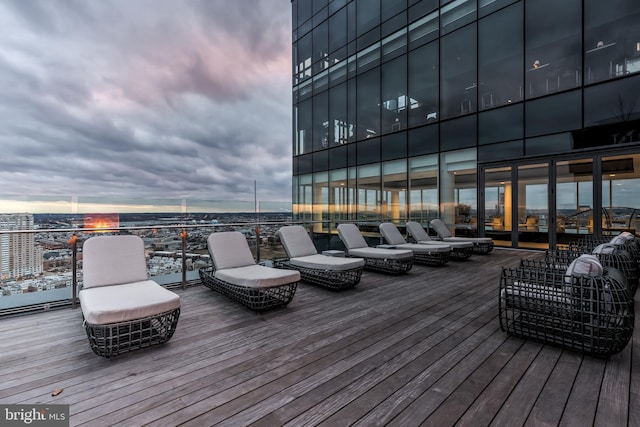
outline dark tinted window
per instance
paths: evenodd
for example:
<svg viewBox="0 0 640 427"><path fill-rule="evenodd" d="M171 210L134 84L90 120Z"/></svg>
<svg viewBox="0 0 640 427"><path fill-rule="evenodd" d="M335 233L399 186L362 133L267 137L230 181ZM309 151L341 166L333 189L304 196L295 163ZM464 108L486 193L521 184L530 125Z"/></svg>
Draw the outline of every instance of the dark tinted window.
<svg viewBox="0 0 640 427"><path fill-rule="evenodd" d="M581 115L581 100L582 96L580 90L568 93L544 98L539 100L528 102L525 107L526 121L525 120L526 137L534 136L559 132L581 128L582 124Z"/></svg>
<svg viewBox="0 0 640 427"><path fill-rule="evenodd" d="M477 116L473 115L462 118L441 123L440 129L441 147L442 152L462 148L472 147L476 145L476 134L477 132L476 117Z"/></svg>
<svg viewBox="0 0 640 427"><path fill-rule="evenodd" d="M382 161L403 158L407 156L407 132L400 132L383 136L381 142L381 157Z"/></svg>
<svg viewBox="0 0 640 427"><path fill-rule="evenodd" d="M516 102L522 100L523 70L524 45L523 41L522 18L523 9L522 3L518 3L479 21L479 63L478 76L479 80L478 93L479 110L487 109Z"/></svg>
<svg viewBox="0 0 640 427"><path fill-rule="evenodd" d="M357 35L359 36L364 34L380 24L380 0L357 0Z"/></svg>
<svg viewBox="0 0 640 427"><path fill-rule="evenodd" d="M349 125L347 117L347 87L346 83L343 83L330 89L329 94L329 121L328 125L329 129L329 146L333 146L345 144L347 143L349 134L353 132L353 127Z"/></svg>
<svg viewBox="0 0 640 427"><path fill-rule="evenodd" d="M522 157L524 151L523 142L521 141L516 141L487 145L479 147L478 154L478 160L484 162L489 161L493 161L516 158Z"/></svg>
<svg viewBox="0 0 640 427"><path fill-rule="evenodd" d="M382 65L381 75L382 93L381 126L381 134L400 131L407 128L407 109L409 104L407 94L407 59L405 55L392 61L386 63Z"/></svg>
<svg viewBox="0 0 640 427"><path fill-rule="evenodd" d="M408 155L412 157L418 155L436 153L439 151L439 124L434 124L410 130L408 134Z"/></svg>
<svg viewBox="0 0 640 427"><path fill-rule="evenodd" d="M313 97L313 150L320 150L328 147L328 92L324 92Z"/></svg>
<svg viewBox="0 0 640 427"><path fill-rule="evenodd" d="M419 48L410 52L408 56L408 114L409 126L412 127L430 122L438 121L438 43L434 42Z"/></svg>
<svg viewBox="0 0 640 427"><path fill-rule="evenodd" d="M523 104L518 104L510 106L480 113L478 117L479 144L488 144L496 142L519 139L523 139L523 124L524 120L523 111Z"/></svg>
<svg viewBox="0 0 640 427"><path fill-rule="evenodd" d="M357 164L359 165L371 163L380 162L380 138L374 138L368 140L357 143Z"/></svg>
<svg viewBox="0 0 640 427"><path fill-rule="evenodd" d="M328 170L328 153L327 149L322 151L313 153L313 171L324 171Z"/></svg>
<svg viewBox="0 0 640 427"><path fill-rule="evenodd" d="M330 169L338 169L347 167L347 146L343 146L339 147L335 147L329 151L329 165Z"/></svg>
<svg viewBox="0 0 640 427"><path fill-rule="evenodd" d="M526 140L525 147L525 155L544 155L552 153L568 151L572 149L573 143L573 139L571 133L564 133L536 138L530 138Z"/></svg>
<svg viewBox="0 0 640 427"><path fill-rule="evenodd" d="M375 137L380 134L380 69L377 68L357 76L357 140Z"/></svg>
<svg viewBox="0 0 640 427"><path fill-rule="evenodd" d="M476 54L476 23L441 38L441 72L440 76L441 80L441 98L440 108L443 119L471 113L476 111L477 101Z"/></svg>
<svg viewBox="0 0 640 427"><path fill-rule="evenodd" d="M634 120L640 119L640 77L630 78L586 88L584 92L585 127L600 125L616 122Z"/></svg>

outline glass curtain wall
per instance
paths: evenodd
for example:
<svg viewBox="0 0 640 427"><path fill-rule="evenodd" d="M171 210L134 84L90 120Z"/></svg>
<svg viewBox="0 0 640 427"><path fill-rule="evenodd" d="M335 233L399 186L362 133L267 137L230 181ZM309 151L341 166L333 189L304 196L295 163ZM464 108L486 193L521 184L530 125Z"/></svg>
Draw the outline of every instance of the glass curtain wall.
<svg viewBox="0 0 640 427"><path fill-rule="evenodd" d="M502 167L486 169L484 173L485 186L484 189L484 227L486 235L493 238L496 245L505 246L511 246L511 236L513 212L512 205L512 197L513 192L511 175L512 167Z"/></svg>
<svg viewBox="0 0 640 427"><path fill-rule="evenodd" d="M314 231L320 232L321 231L328 231L328 223L323 222L329 220L329 187L328 172L318 172L313 175L313 208L312 217L313 221L324 221L314 224Z"/></svg>
<svg viewBox="0 0 640 427"><path fill-rule="evenodd" d="M538 163L540 164L523 165L518 167L518 174L517 178L518 186L517 214L518 228L518 247L544 249L548 248L549 190L549 163Z"/></svg>
<svg viewBox="0 0 640 427"><path fill-rule="evenodd" d="M560 161L556 163L556 223L557 243L564 244L579 239L580 235L593 233L594 200L593 195L593 158L588 158L568 161Z"/></svg>
<svg viewBox="0 0 640 427"><path fill-rule="evenodd" d="M382 209L382 219L397 222L402 221L406 221L407 215L407 161L404 159L382 163L382 171L383 177L382 184L383 188Z"/></svg>
<svg viewBox="0 0 640 427"><path fill-rule="evenodd" d="M618 234L623 231L629 231L635 233L640 232L640 155L636 154L602 157L602 234L613 235Z"/></svg>
<svg viewBox="0 0 640 427"><path fill-rule="evenodd" d="M408 216L411 220L419 222L424 226L428 225L431 220L439 217L438 182L438 154L409 158L409 177L410 181L409 204L410 211Z"/></svg>
<svg viewBox="0 0 640 427"><path fill-rule="evenodd" d="M358 197L357 208L358 220L365 221L376 221L381 219L381 211L380 207L381 203L380 192L381 187L380 164L372 164L358 167L358 178L357 185Z"/></svg>
<svg viewBox="0 0 640 427"><path fill-rule="evenodd" d="M440 167L439 182L441 219L447 224L452 226L452 235L458 225L460 229L466 229L472 221L472 217L477 215L476 148L440 153Z"/></svg>

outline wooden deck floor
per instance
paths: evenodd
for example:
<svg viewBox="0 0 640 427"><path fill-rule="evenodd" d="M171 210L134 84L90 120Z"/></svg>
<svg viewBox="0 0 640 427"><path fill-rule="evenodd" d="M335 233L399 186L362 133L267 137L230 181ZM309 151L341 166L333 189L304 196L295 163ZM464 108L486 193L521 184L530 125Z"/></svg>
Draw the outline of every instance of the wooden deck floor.
<svg viewBox="0 0 640 427"><path fill-rule="evenodd" d="M497 291L500 266L516 266L520 257L539 258L540 253L496 249L489 256L473 256L468 262L452 262L441 268L415 266L408 275L397 277L365 272L357 289L336 293L302 283L290 307L259 315L199 285L181 291L182 311L177 331L168 344L106 360L92 354L82 328L80 310L66 309L0 320L0 403L70 403L71 425L173 426L244 425L276 426L281 425L388 425L403 426L426 425L588 425L611 426L640 425L640 335L637 329L632 343L621 353L605 360L505 335L500 329L497 314ZM57 397L50 396L54 389L64 389Z"/></svg>

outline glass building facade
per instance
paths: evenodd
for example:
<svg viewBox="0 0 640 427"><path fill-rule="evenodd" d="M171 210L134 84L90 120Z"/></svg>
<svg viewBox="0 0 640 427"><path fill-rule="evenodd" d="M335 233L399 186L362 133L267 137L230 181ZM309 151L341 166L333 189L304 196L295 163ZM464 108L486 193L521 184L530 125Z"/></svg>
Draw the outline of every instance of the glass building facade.
<svg viewBox="0 0 640 427"><path fill-rule="evenodd" d="M292 0L293 40L293 203L295 219L321 221L315 229L330 232L337 221L418 221L426 226L432 218L441 217L456 234L487 235L503 246L544 248L588 234L614 234L627 229L640 233L640 16L639 0L420 0Z"/></svg>

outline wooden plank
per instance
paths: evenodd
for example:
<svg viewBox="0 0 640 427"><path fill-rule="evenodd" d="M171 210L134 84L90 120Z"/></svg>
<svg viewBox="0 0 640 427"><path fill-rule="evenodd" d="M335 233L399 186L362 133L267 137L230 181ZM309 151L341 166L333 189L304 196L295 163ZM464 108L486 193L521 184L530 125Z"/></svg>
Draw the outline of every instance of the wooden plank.
<svg viewBox="0 0 640 427"><path fill-rule="evenodd" d="M595 425L606 425L611 427L628 425L629 411L629 401L631 358L631 350L632 346L628 346L621 352L609 357L606 364L601 390L596 413Z"/></svg>
<svg viewBox="0 0 640 427"><path fill-rule="evenodd" d="M595 415L603 377L605 368L605 361L590 357L585 357L580 365L578 373L566 403L564 412L560 421L560 426L576 426L593 425Z"/></svg>

